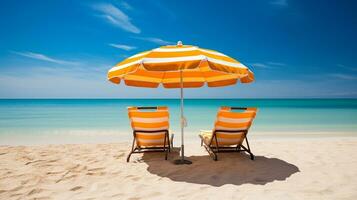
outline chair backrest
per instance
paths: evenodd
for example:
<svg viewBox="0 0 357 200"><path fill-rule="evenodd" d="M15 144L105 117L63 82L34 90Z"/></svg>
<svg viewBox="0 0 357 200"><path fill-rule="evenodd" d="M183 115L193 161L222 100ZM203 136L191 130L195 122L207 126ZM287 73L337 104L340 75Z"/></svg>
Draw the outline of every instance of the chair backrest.
<svg viewBox="0 0 357 200"><path fill-rule="evenodd" d="M160 146L164 144L165 137L169 129L169 112L167 107L128 107L128 113L132 129L135 133L136 141L138 146ZM168 138L166 138L167 144L168 142Z"/></svg>
<svg viewBox="0 0 357 200"><path fill-rule="evenodd" d="M216 131L216 134L218 145L237 145L242 143L256 115L257 109L255 108L251 108L229 107L221 107L217 113L217 117L215 123L214 131ZM211 141L215 144L215 138Z"/></svg>

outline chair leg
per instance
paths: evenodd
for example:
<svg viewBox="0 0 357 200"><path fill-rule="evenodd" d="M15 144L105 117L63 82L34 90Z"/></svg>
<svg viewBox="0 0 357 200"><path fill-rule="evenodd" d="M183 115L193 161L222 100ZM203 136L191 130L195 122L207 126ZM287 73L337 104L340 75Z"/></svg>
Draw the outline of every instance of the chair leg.
<svg viewBox="0 0 357 200"><path fill-rule="evenodd" d="M255 159L255 157L252 152L248 151L248 152L250 155L250 159L253 160Z"/></svg>
<svg viewBox="0 0 357 200"><path fill-rule="evenodd" d="M218 142L217 137L218 136L214 135L215 139L215 144L217 153L213 152L214 154L214 158L215 156L214 160L217 161L218 159L218 155L217 154L219 151Z"/></svg>
<svg viewBox="0 0 357 200"><path fill-rule="evenodd" d="M218 161L218 157L216 153L213 152L214 158L213 159L214 161Z"/></svg>
<svg viewBox="0 0 357 200"><path fill-rule="evenodd" d="M252 152L251 151L248 140L247 136L245 139L246 139L246 143L248 148L251 160L254 160L254 156Z"/></svg>
<svg viewBox="0 0 357 200"><path fill-rule="evenodd" d="M215 153L211 147L206 145L205 143L204 145L203 145L210 156L214 161L217 161L218 160L218 156L217 153Z"/></svg>
<svg viewBox="0 0 357 200"><path fill-rule="evenodd" d="M209 147L210 151L211 151L213 156L212 157L213 160L216 161L218 160L218 154L217 153L213 151L213 149ZM208 153L211 155L211 154L209 151Z"/></svg>
<svg viewBox="0 0 357 200"><path fill-rule="evenodd" d="M218 160L218 156L217 153L214 152L212 148L208 145L205 144L202 136L200 134L199 136L201 140L201 146L204 146L207 152L209 153L210 157L212 157L213 160L216 161ZM216 138L216 148L218 153L218 148L217 143L218 145L217 140Z"/></svg>
<svg viewBox="0 0 357 200"><path fill-rule="evenodd" d="M135 142L135 136L132 143L132 148L130 152L127 157L127 162L129 162L131 155L134 151L136 149L134 148Z"/></svg>
<svg viewBox="0 0 357 200"><path fill-rule="evenodd" d="M253 160L254 160L255 156L254 155L251 151L247 137L244 139L246 140L247 148L245 146L241 145L240 145L244 150L250 154L250 159Z"/></svg>
<svg viewBox="0 0 357 200"><path fill-rule="evenodd" d="M165 153L165 160L169 159L168 158L169 148L166 148Z"/></svg>
<svg viewBox="0 0 357 200"><path fill-rule="evenodd" d="M170 147L170 141L168 141L169 139L168 133L165 134L164 143L163 150L165 154L165 160L167 160L168 154L168 150ZM166 146L166 141L168 144L167 148Z"/></svg>
<svg viewBox="0 0 357 200"><path fill-rule="evenodd" d="M128 154L127 159L126 161L129 162L130 160L131 155L133 152L132 151Z"/></svg>

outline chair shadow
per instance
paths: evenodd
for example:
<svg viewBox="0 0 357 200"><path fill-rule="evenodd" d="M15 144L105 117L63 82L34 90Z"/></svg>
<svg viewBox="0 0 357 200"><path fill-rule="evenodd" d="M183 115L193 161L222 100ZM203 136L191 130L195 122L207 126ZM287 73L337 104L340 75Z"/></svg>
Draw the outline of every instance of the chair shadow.
<svg viewBox="0 0 357 200"><path fill-rule="evenodd" d="M249 156L243 153L223 153L219 154L218 161L213 161L210 156L191 156L187 158L193 162L193 164L184 166L180 165L174 165L172 160L179 158L179 154L177 150L170 153L169 160L164 160L162 153L144 153L144 154L141 160L149 165L147 169L150 173L161 177L165 177L177 182L184 182L200 184L205 184L218 187L227 184L239 185L246 184L264 185L270 182L277 181L283 181L295 173L299 172L299 168L296 166L283 160L276 158L269 158L262 156L256 156L254 161L250 160Z"/></svg>

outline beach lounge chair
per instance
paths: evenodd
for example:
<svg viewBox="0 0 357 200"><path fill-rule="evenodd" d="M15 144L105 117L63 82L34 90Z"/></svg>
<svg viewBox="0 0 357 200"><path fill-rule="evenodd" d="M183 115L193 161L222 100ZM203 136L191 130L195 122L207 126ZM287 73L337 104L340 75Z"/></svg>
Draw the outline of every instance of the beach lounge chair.
<svg viewBox="0 0 357 200"><path fill-rule="evenodd" d="M154 152L165 152L165 159L167 160L168 153L172 147L173 137L173 133L169 139L169 113L167 107L128 107L128 113L131 124L132 129L134 138L133 139L132 147L131 151L127 157L127 162L129 162L131 154L135 153Z"/></svg>
<svg viewBox="0 0 357 200"><path fill-rule="evenodd" d="M249 153L251 160L254 160L254 156L250 148L247 137L247 134L252 122L256 115L257 109L255 108L228 107L221 107L218 111L214 129L211 131L202 131L199 135L201 139L201 146L203 145L206 149L212 158L216 161L217 159L217 153L226 152L239 152L243 151ZM244 140L246 141L246 146L242 145Z"/></svg>

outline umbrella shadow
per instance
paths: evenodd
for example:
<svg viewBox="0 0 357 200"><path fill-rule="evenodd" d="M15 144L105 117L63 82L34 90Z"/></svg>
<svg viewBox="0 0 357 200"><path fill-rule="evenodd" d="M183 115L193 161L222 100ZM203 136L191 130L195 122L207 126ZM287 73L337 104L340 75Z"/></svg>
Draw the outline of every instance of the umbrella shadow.
<svg viewBox="0 0 357 200"><path fill-rule="evenodd" d="M218 187L227 184L239 185L246 184L264 185L274 181L281 181L285 180L293 174L299 172L299 168L296 166L283 160L276 158L270 158L262 156L256 156L254 161L250 160L248 156L242 153L231 153L219 154L219 161L213 161L208 155L202 156L191 156L187 158L194 163L190 165L174 165L173 160L179 157L178 151L175 151L170 154L169 160L164 160L162 154L144 153L144 154L141 160L142 161L148 164L147 170L152 174L168 178L176 182L184 182L209 185Z"/></svg>

